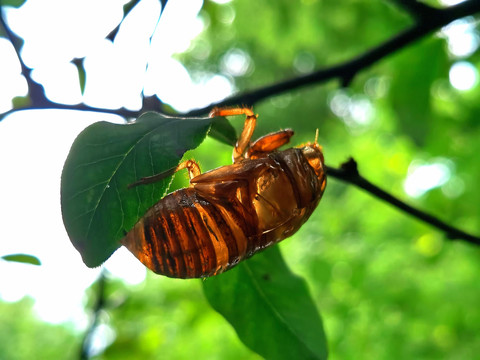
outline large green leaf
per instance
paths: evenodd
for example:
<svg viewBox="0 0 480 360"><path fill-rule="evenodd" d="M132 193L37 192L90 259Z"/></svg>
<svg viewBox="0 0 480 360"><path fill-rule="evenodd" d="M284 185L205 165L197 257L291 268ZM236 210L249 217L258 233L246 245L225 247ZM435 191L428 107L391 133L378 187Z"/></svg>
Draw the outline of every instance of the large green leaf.
<svg viewBox="0 0 480 360"><path fill-rule="evenodd" d="M167 178L154 184L139 186L128 190L128 185L143 177L162 172L177 165L185 152L196 147L202 142L214 118L182 118L168 117L152 112L141 115L138 120L130 124L116 124L105 122L98 122L86 128L75 140L65 163L62 175L61 192L61 200L63 220L72 243L81 254L86 265L90 267L100 266L120 245L119 241L133 226L144 213L165 194L172 178Z"/></svg>
<svg viewBox="0 0 480 360"><path fill-rule="evenodd" d="M268 359L327 359L326 341L321 319L312 299L305 281L292 273L285 264L277 246L274 247L243 262L232 270L204 281L204 291L212 307L220 313L232 324L241 340L254 351Z"/></svg>

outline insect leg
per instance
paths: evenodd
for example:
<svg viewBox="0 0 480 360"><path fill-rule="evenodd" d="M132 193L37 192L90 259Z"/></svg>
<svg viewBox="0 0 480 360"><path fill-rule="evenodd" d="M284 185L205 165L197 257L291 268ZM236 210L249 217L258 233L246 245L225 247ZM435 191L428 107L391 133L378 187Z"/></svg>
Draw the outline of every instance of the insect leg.
<svg viewBox="0 0 480 360"><path fill-rule="evenodd" d="M246 156L253 159L261 157L273 151L283 145L289 142L294 133L292 129L286 129L274 133L268 134L260 138L253 142L247 152Z"/></svg>
<svg viewBox="0 0 480 360"><path fill-rule="evenodd" d="M186 160L181 163L177 166L160 173L148 177L144 177L133 183L128 185L129 189L139 185L144 185L153 183L161 180L172 175L180 170L187 169L190 180L191 179L201 174L200 168L198 164L193 160Z"/></svg>
<svg viewBox="0 0 480 360"><path fill-rule="evenodd" d="M250 140L253 134L256 124L257 117L251 108L244 107L239 108L214 108L210 113L210 117L219 116L223 116L238 115L245 114L246 118L243 130L239 138L233 151L233 159L235 163L236 163L244 159L244 154L249 145Z"/></svg>
<svg viewBox="0 0 480 360"><path fill-rule="evenodd" d="M189 178L190 180L195 177L201 174L200 168L198 164L193 160L187 160L181 163L176 167L174 172L181 170L186 168L188 172Z"/></svg>

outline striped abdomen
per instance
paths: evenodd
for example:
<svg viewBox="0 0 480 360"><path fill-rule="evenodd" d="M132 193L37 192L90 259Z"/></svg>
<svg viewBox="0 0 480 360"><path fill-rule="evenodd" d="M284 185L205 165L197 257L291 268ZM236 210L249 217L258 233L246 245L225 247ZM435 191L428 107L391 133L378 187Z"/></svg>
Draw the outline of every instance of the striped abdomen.
<svg viewBox="0 0 480 360"><path fill-rule="evenodd" d="M320 162L321 169L314 170L305 156L303 149L290 149L285 151L271 154L264 158L245 161L213 170L200 175L191 180L192 187L179 190L169 194L152 207L125 237L122 242L141 262L156 273L176 278L191 278L211 276L227 270L258 251L291 235L306 221L318 203L325 187L325 175L323 171L323 156Z"/></svg>
<svg viewBox="0 0 480 360"><path fill-rule="evenodd" d="M231 205L218 206L199 196L194 188L186 188L173 192L165 197L149 210L146 214L125 237L122 242L139 260L156 273L171 277L184 278L192 278L210 276L223 271L236 264L243 258L248 251L248 242L245 235L252 232L251 225L235 211Z"/></svg>

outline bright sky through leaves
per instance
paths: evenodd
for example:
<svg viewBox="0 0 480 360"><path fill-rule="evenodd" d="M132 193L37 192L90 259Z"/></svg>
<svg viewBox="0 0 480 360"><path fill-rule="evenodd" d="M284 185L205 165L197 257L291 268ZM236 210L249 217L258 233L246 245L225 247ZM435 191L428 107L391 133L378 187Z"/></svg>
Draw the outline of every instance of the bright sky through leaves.
<svg viewBox="0 0 480 360"><path fill-rule="evenodd" d="M47 96L52 100L72 104L82 101L76 69L70 62L72 57L86 57L87 83L83 101L93 106L139 108L141 91L143 85L147 95L157 93L179 110L185 111L223 98L233 91L233 84L223 76L209 74L199 83L193 83L185 68L172 57L172 53L187 50L191 39L202 30L202 24L197 17L202 1L190 0L187 7L184 1L171 0L149 46L148 40L156 25L156 17L160 9L156 0L142 1L125 22L113 44L103 38L121 17L121 7L118 0L99 4L71 3L65 4L61 1L39 2L28 1L21 9L7 11L9 24L26 42L22 54L28 66L34 67L33 77L45 86ZM57 111L18 112L0 122L0 150L2 154L16 153L15 157L0 156L0 169L10 177L2 177L0 192L2 203L0 214L5 225L0 228L0 238L15 240L0 242L0 255L23 252L38 256L43 265L33 270L26 265L0 262L0 274L11 273L15 276L0 276L0 296L3 300L15 301L28 294L36 299L35 309L44 320L54 322L72 320L79 326L86 326L82 302L84 291L98 275L98 270L87 269L69 241L61 219L59 194L61 169L75 136L90 123L102 120L117 121L121 120L113 116ZM0 111L11 109L11 98L26 95L26 84L20 73L20 68L11 44L0 38L1 72L2 83L10 86L0 86ZM142 282L146 269L126 252L119 250L106 264L107 270L131 283ZM22 214L26 209L34 216L26 227ZM55 134L48 143L42 142L46 134ZM91 18L86 28L81 19ZM11 191L15 188L24 189L20 194ZM62 16L56 16L59 6L62 10ZM57 284L62 284L62 291L56 291ZM146 76L144 70L148 59L149 65ZM22 168L21 163L33 165ZM89 10L95 5L96 12Z"/></svg>
<svg viewBox="0 0 480 360"><path fill-rule="evenodd" d="M478 72L474 65L469 62L465 61L461 61L453 64L450 69L449 76L450 82L452 86L459 90L468 90L474 87L478 82Z"/></svg>
<svg viewBox="0 0 480 360"><path fill-rule="evenodd" d="M409 196L418 197L422 195L426 192L436 187L443 185L450 179L451 171L446 161L437 161L432 163L426 164L419 162L413 162L410 167L407 178L404 184L405 191Z"/></svg>

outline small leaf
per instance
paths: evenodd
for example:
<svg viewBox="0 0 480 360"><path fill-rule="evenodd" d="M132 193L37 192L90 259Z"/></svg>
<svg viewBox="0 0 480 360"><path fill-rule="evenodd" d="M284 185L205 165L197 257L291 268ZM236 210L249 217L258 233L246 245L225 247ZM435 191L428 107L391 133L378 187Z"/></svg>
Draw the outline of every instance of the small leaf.
<svg viewBox="0 0 480 360"><path fill-rule="evenodd" d="M220 313L232 324L241 340L251 349L267 359L327 359L327 353L326 340L320 316L315 306L304 280L290 272L283 260L277 245L263 252L240 264L235 268L223 274L207 279L203 282L205 294L212 307Z"/></svg>
<svg viewBox="0 0 480 360"><path fill-rule="evenodd" d="M62 174L61 193L62 214L66 229L73 244L81 254L85 264L90 267L100 266L120 245L119 241L133 226L167 191L171 178L167 178L154 184L139 186L128 190L128 185L143 177L160 173L177 165L185 152L198 146L203 140L211 125L213 118L183 118L167 117L157 113L144 113L136 122L129 124L114 124L106 122L98 122L86 128L75 140L65 163Z"/></svg>
<svg viewBox="0 0 480 360"><path fill-rule="evenodd" d="M17 96L12 99L12 104L14 109L20 109L29 105L31 105L31 100L29 96Z"/></svg>
<svg viewBox="0 0 480 360"><path fill-rule="evenodd" d="M78 74L79 82L82 96L84 94L86 82L86 72L84 66L84 58L76 58L72 60L72 63L76 66Z"/></svg>
<svg viewBox="0 0 480 360"><path fill-rule="evenodd" d="M25 254L11 254L9 255L5 255L1 257L2 259L7 261L16 262L34 265L41 265L41 264L40 260L36 257L31 255Z"/></svg>

